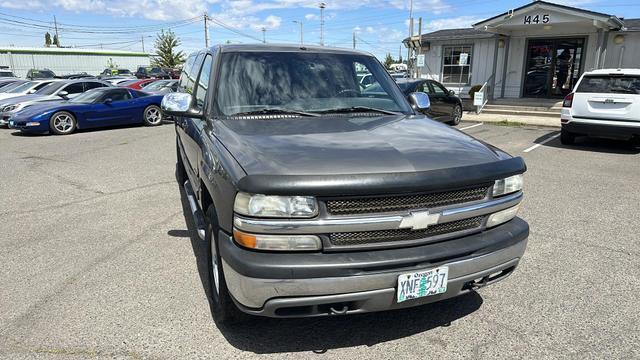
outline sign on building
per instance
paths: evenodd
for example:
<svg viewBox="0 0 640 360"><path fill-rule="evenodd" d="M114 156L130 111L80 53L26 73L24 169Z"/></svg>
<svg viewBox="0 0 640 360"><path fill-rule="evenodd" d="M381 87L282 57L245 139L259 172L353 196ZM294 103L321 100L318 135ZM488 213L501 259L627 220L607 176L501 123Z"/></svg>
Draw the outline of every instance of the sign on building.
<svg viewBox="0 0 640 360"><path fill-rule="evenodd" d="M420 67L424 67L425 65L425 55L423 54L421 54L417 56L417 66Z"/></svg>
<svg viewBox="0 0 640 360"><path fill-rule="evenodd" d="M469 54L467 53L460 53L459 64L460 66L465 65L467 65Z"/></svg>
<svg viewBox="0 0 640 360"><path fill-rule="evenodd" d="M479 91L474 93L473 104L475 106L482 106L484 102L484 92L479 92Z"/></svg>

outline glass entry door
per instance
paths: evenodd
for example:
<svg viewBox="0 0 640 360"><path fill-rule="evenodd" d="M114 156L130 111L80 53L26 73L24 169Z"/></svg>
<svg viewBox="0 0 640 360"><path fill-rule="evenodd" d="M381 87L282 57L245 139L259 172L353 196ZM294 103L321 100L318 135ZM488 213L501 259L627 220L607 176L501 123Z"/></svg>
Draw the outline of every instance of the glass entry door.
<svg viewBox="0 0 640 360"><path fill-rule="evenodd" d="M524 86L523 93L524 97L562 97L570 92L581 73L581 61L583 54L584 38L560 38L558 39L533 39L528 41Z"/></svg>

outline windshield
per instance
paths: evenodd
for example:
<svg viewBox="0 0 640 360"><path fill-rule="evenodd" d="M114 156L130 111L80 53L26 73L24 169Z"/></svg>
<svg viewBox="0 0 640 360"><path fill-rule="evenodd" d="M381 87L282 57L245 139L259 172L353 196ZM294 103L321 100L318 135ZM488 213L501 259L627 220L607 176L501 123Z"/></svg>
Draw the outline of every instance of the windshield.
<svg viewBox="0 0 640 360"><path fill-rule="evenodd" d="M159 90L165 87L170 86L171 81L169 80L158 80L160 81L156 81L149 84L145 87L145 90L151 90L149 91Z"/></svg>
<svg viewBox="0 0 640 360"><path fill-rule="evenodd" d="M106 90L110 90L108 89L101 89L100 88L96 89L90 90L80 94L69 101L69 102L78 103L93 103L100 99Z"/></svg>
<svg viewBox="0 0 640 360"><path fill-rule="evenodd" d="M9 92L14 89L26 83L23 81L16 81L18 82L10 83L2 88L0 91L1 92Z"/></svg>
<svg viewBox="0 0 640 360"><path fill-rule="evenodd" d="M328 112L341 109L366 107L391 112L412 113L410 108L395 84L390 80L385 70L375 58L370 56L354 54L314 53L306 52L243 52L223 54L218 85L218 91L215 97L215 109L221 116L227 116L268 109L277 109L283 112ZM371 84L379 84L381 90L373 93L362 91L366 88L358 82L358 73L364 71L372 75Z"/></svg>
<svg viewBox="0 0 640 360"><path fill-rule="evenodd" d="M640 76L636 76L626 75L622 76L616 75L591 75L589 76L585 76L579 85L576 92L587 93L610 93L633 94L640 94Z"/></svg>
<svg viewBox="0 0 640 360"><path fill-rule="evenodd" d="M26 82L12 89L7 91L7 93L19 93L28 91L30 89L38 83L35 82Z"/></svg>
<svg viewBox="0 0 640 360"><path fill-rule="evenodd" d="M45 86L36 92L36 94L43 95L50 95L54 94L60 89L68 83L64 82L54 82Z"/></svg>
<svg viewBox="0 0 640 360"><path fill-rule="evenodd" d="M34 78L53 78L56 76L55 75L52 71L46 70L33 70L31 74L31 77Z"/></svg>

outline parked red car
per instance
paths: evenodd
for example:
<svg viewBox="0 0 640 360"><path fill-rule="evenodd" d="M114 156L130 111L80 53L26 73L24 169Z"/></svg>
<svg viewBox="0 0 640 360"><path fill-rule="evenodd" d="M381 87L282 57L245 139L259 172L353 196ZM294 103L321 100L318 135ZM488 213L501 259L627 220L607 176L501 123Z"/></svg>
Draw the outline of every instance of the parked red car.
<svg viewBox="0 0 640 360"><path fill-rule="evenodd" d="M143 88L158 79L131 79L133 80L123 82L118 84L118 86L137 90L141 90L145 89Z"/></svg>

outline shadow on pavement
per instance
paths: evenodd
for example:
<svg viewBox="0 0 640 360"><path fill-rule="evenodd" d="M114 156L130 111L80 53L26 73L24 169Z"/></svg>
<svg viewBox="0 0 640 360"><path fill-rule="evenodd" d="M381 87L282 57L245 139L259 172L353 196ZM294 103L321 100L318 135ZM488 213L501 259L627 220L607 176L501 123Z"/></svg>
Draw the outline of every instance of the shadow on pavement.
<svg viewBox="0 0 640 360"><path fill-rule="evenodd" d="M117 125L102 127L97 127L85 129L78 129L71 134L65 135L63 136L72 136L84 133L88 133L104 131L120 129L132 128L147 127L141 123L139 124L129 124ZM11 134L13 136L23 137L46 136L58 136L50 133L30 133L24 132L17 130L11 129L7 129L13 131ZM157 126L162 126L170 124L174 124L172 120L163 119L161 124Z"/></svg>
<svg viewBox="0 0 640 360"><path fill-rule="evenodd" d="M545 146L570 150L594 152L629 155L635 155L640 153L640 145L638 142L614 140L597 138L591 138L584 136L576 138L574 145L563 145L561 142L559 137L542 145ZM544 135L534 141L536 144L541 142L548 138L548 135Z"/></svg>
<svg viewBox="0 0 640 360"><path fill-rule="evenodd" d="M470 314L480 308L483 302L482 298L476 291L465 295L435 303L413 308L377 313L354 315L343 317L332 317L297 319L279 319L252 317L245 322L231 326L218 325L218 329L231 345L241 350L257 353L272 353L306 351L322 353L332 349L364 345L369 346L416 334L443 326L447 326L454 321ZM170 230L169 235L176 236L188 235L191 241L202 286L211 305L211 297L208 280L207 257L208 249L204 241L200 240L196 233L187 198L182 186L176 183L181 195L182 208L188 230Z"/></svg>

